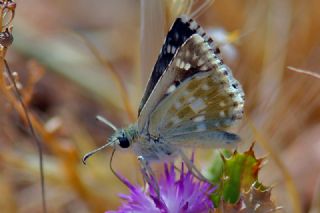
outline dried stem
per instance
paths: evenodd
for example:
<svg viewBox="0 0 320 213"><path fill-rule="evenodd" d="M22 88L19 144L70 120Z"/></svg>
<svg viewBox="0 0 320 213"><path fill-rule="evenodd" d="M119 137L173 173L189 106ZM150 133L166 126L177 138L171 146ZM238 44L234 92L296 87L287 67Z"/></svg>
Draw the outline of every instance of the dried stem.
<svg viewBox="0 0 320 213"><path fill-rule="evenodd" d="M9 79L13 87L19 102L20 102L25 118L31 134L35 140L36 143L35 143L38 150L39 156L40 179L41 185L42 205L43 212L46 213L47 211L46 203L45 188L44 166L43 155L43 151L41 142L38 136L35 131L30 118L28 109L24 102L21 94L17 86L8 64L6 60L4 59L3 59L6 69L5 69Z"/></svg>
<svg viewBox="0 0 320 213"><path fill-rule="evenodd" d="M2 2L0 12L0 23L2 36L1 39L1 57L0 61L1 61L0 65L1 69L0 80L1 86L4 86L3 91L8 91L6 87L4 76L3 75L6 71L8 79L10 83L9 84L13 86L14 92L19 103L22 109L22 114L24 115L26 122L31 134L35 141L36 146L38 150L39 157L40 179L41 186L42 208L43 212L45 213L47 212L45 190L45 183L43 159L43 151L42 147L41 142L33 126L30 118L28 109L19 90L15 81L15 79L5 58L7 47L11 45L13 38L10 30L7 27L4 32L4 28L11 24L15 14L16 3L12 1L7 0ZM7 14L7 12L11 12L9 21L3 26L3 19ZM9 27L10 29L13 27Z"/></svg>

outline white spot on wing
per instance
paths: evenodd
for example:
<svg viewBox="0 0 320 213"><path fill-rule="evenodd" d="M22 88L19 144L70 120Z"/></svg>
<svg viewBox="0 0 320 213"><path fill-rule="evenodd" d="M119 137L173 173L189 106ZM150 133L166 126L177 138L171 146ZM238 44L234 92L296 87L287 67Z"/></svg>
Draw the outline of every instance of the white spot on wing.
<svg viewBox="0 0 320 213"><path fill-rule="evenodd" d="M206 105L204 101L203 100L203 99L198 98L198 99L190 104L190 106L194 112L198 113L200 111L206 107Z"/></svg>
<svg viewBox="0 0 320 213"><path fill-rule="evenodd" d="M182 60L179 67L182 69L184 68L185 64Z"/></svg>
<svg viewBox="0 0 320 213"><path fill-rule="evenodd" d="M185 56L187 59L190 55L190 51L188 50L186 50Z"/></svg>
<svg viewBox="0 0 320 213"><path fill-rule="evenodd" d="M181 19L182 22L185 23L189 21L189 18L186 16L182 16Z"/></svg>
<svg viewBox="0 0 320 213"><path fill-rule="evenodd" d="M261 204L257 203L254 208L255 211L259 209L257 208L260 208Z"/></svg>
<svg viewBox="0 0 320 213"><path fill-rule="evenodd" d="M201 50L204 52L208 51L208 45L202 45Z"/></svg>
<svg viewBox="0 0 320 213"><path fill-rule="evenodd" d="M212 53L210 52L209 51L206 55L206 57L208 60L212 60L210 59L214 58Z"/></svg>
<svg viewBox="0 0 320 213"><path fill-rule="evenodd" d="M203 65L205 61L201 59L199 59L197 63L198 67L199 66Z"/></svg>
<svg viewBox="0 0 320 213"><path fill-rule="evenodd" d="M221 60L217 58L213 58L210 62L212 63L210 64L217 65L221 63ZM220 69L219 71L221 71Z"/></svg>
<svg viewBox="0 0 320 213"><path fill-rule="evenodd" d="M179 57L176 62L176 66L179 67L180 67L180 66L181 61Z"/></svg>
<svg viewBox="0 0 320 213"><path fill-rule="evenodd" d="M197 59L198 57L195 52L192 58L193 61Z"/></svg>
<svg viewBox="0 0 320 213"><path fill-rule="evenodd" d="M200 27L197 31L198 34L201 35L205 32L204 31L203 28Z"/></svg>
<svg viewBox="0 0 320 213"><path fill-rule="evenodd" d="M197 28L198 24L194 21L193 20L190 24L190 29L195 30Z"/></svg>
<svg viewBox="0 0 320 213"><path fill-rule="evenodd" d="M172 54L174 54L176 50L176 47L172 46L171 51Z"/></svg>
<svg viewBox="0 0 320 213"><path fill-rule="evenodd" d="M167 47L167 53L170 53L171 51L171 46L169 44Z"/></svg>
<svg viewBox="0 0 320 213"><path fill-rule="evenodd" d="M221 110L219 113L220 117L225 117L225 112Z"/></svg>
<svg viewBox="0 0 320 213"><path fill-rule="evenodd" d="M195 44L198 44L204 41L204 39L200 36L197 36L193 37L193 40ZM203 30L202 29L202 31L203 31Z"/></svg>
<svg viewBox="0 0 320 213"><path fill-rule="evenodd" d="M174 85L172 85L168 88L167 93L169 94L173 92L176 88L176 86Z"/></svg>
<svg viewBox="0 0 320 213"><path fill-rule="evenodd" d="M179 36L180 35L176 32L174 35L176 41L177 39L178 41Z"/></svg>
<svg viewBox="0 0 320 213"><path fill-rule="evenodd" d="M201 88L204 90L209 90L209 88L208 84L204 83L201 85Z"/></svg>
<svg viewBox="0 0 320 213"><path fill-rule="evenodd" d="M191 68L191 64L190 63L186 63L184 67L185 70L189 70Z"/></svg>
<svg viewBox="0 0 320 213"><path fill-rule="evenodd" d="M226 106L225 102L223 101L222 100L219 104L219 106L223 107Z"/></svg>
<svg viewBox="0 0 320 213"><path fill-rule="evenodd" d="M194 122L201 122L205 120L205 116L203 115L199 116L198 116L193 119Z"/></svg>

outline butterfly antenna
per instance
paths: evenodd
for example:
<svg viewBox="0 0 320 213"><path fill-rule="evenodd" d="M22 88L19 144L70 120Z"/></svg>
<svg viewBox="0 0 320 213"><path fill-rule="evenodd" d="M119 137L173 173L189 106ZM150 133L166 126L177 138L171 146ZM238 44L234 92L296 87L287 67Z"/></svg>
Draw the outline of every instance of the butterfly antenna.
<svg viewBox="0 0 320 213"><path fill-rule="evenodd" d="M99 115L97 115L96 118L97 120L105 124L111 128L115 131L117 131L118 128L113 124L105 118Z"/></svg>
<svg viewBox="0 0 320 213"><path fill-rule="evenodd" d="M111 141L98 148L86 154L85 155L82 160L83 164L86 164L87 159L97 152L98 152L107 147L114 144L114 141ZM105 118L99 115L98 116L97 114L96 119L99 121L105 124L109 127L113 129L115 131L117 131L117 127L114 125L109 121Z"/></svg>
<svg viewBox="0 0 320 213"><path fill-rule="evenodd" d="M114 144L114 141L110 141L109 143L105 144L102 146L96 149L91 151L84 155L84 157L82 159L83 164L87 165L86 164L87 159L93 155L94 154L111 145Z"/></svg>

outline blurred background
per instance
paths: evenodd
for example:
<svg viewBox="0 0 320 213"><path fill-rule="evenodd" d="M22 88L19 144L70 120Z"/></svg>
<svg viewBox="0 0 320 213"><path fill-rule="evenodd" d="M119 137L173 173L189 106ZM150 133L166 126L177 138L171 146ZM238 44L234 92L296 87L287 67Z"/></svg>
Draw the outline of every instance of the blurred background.
<svg viewBox="0 0 320 213"><path fill-rule="evenodd" d="M243 86L246 96L245 117L233 130L241 135L243 141L239 149L246 150L254 140L257 156L268 157L259 178L264 184L273 186L272 199L287 212L320 212L320 79L314 76L293 71L288 66L320 74L320 2L316 0L267 0L263 1L247 0L218 0L214 1L190 0L168 0L164 1L150 0L90 0L48 1L33 0L23 1L17 0L17 9L12 23L14 40L13 45L8 49L6 57L12 72L17 72L16 81L31 112L32 121L43 145L44 153L45 187L49 212L103 212L110 209L116 209L120 204L119 193L126 193L127 189L111 172L108 165L111 151L107 149L91 158L85 167L80 160L85 153L105 143L113 131L94 119L97 114L105 116L118 127L124 127L136 120L137 110L145 85L166 33L174 19L182 13L191 14L204 6L203 10L195 14L197 22L219 42L225 63L232 68L234 74ZM41 212L41 194L39 170L39 158L34 138L30 135L17 99L2 89L0 93L1 104L0 111L0 191L2 197L0 201L1 212ZM132 153L116 152L113 168L136 184L142 182L136 157ZM205 167L213 151L197 151L196 158L200 168Z"/></svg>

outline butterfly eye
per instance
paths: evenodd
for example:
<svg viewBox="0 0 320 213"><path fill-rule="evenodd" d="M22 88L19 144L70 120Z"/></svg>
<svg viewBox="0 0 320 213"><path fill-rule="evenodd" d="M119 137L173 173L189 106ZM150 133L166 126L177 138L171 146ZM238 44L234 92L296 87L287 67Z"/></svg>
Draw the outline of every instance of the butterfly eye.
<svg viewBox="0 0 320 213"><path fill-rule="evenodd" d="M128 139L124 134L122 137L118 137L119 142L119 146L122 148L128 148L130 145L130 143Z"/></svg>

